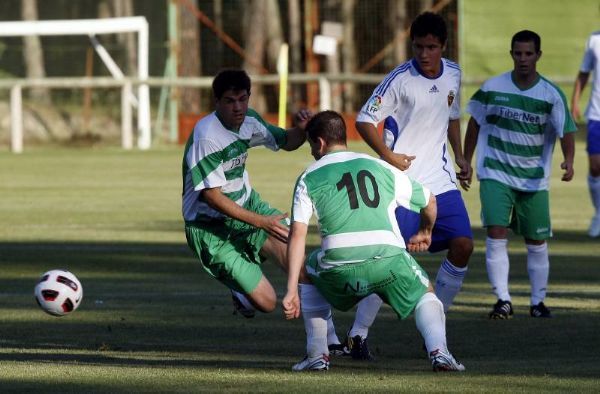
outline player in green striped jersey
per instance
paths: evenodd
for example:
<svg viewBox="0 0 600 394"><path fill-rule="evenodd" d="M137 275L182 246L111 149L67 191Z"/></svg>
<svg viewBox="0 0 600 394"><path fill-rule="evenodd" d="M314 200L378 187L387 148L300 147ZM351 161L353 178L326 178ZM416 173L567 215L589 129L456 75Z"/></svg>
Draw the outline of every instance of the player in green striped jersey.
<svg viewBox="0 0 600 394"><path fill-rule="evenodd" d="M433 369L437 371L462 371L466 369L449 353L446 344L444 307L435 294L426 274L406 249L415 252L427 250L431 243L431 235L436 215L435 197L428 189L388 163L370 156L347 151L345 123L340 115L331 110L316 114L308 123L306 128L313 157L317 160L299 178L295 187L292 211L292 224L288 245L288 289L282 303L287 319L299 318L301 311L305 321L312 321L311 331L308 336L307 357L294 366L294 370L326 369L322 365L328 365L327 348L327 317L331 314L328 302L337 309L347 310L372 294L376 294L393 308L399 318L404 319L414 310L417 327L423 336ZM394 211L399 205L421 214L420 230L405 245ZM322 246L310 254L305 263L304 257L309 221L313 213L317 217ZM315 295L309 300L297 290L299 279L305 268L314 286L304 284L301 292L308 291Z"/></svg>
<svg viewBox="0 0 600 394"><path fill-rule="evenodd" d="M311 115L308 111L301 111L296 115L297 126L287 131L266 123L257 113L248 107L251 86L250 77L242 70L226 70L219 73L212 82L216 110L197 123L186 144L182 167L183 184L182 207L188 244L198 257L207 272L231 289L236 307L245 317L253 317L255 308L263 312L273 311L276 306L276 292L267 278L263 275L260 265L266 257L281 265L285 264L286 244L289 230L285 224L286 216L262 200L257 192L252 189L245 166L249 148L257 146L264 146L272 150L295 150L305 142L304 126Z"/></svg>
<svg viewBox="0 0 600 394"><path fill-rule="evenodd" d="M551 317L551 313L544 303L548 283L549 267L548 249L546 241L552 234L550 219L548 194L552 155L556 138L560 138L564 160L560 165L565 172L561 180L568 182L573 178L574 138L575 125L570 115L564 95L559 88L537 73L536 65L542 54L540 36L531 31L525 30L515 34L512 39L510 53L514 63L513 70L486 81L473 96L468 105L468 111L472 116L469 121L464 146L464 157L470 163L477 146L477 175L480 182L480 196L482 208L482 221L487 230L486 251L486 264L489 278L498 300L490 314L490 318L501 319L510 318L513 312L508 286L509 262L507 247L508 227L523 236L527 247L527 264L531 287L530 316L535 317ZM472 172L470 168L467 179L460 181L464 189L469 190Z"/></svg>

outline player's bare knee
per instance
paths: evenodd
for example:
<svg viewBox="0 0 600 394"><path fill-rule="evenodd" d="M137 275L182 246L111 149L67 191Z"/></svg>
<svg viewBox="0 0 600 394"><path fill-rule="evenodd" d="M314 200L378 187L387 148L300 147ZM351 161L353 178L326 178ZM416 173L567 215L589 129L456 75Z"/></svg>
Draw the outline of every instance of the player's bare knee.
<svg viewBox="0 0 600 394"><path fill-rule="evenodd" d="M252 303L260 312L267 313L273 312L275 310L277 303L276 296L273 292L273 294L262 294L257 297L252 299Z"/></svg>

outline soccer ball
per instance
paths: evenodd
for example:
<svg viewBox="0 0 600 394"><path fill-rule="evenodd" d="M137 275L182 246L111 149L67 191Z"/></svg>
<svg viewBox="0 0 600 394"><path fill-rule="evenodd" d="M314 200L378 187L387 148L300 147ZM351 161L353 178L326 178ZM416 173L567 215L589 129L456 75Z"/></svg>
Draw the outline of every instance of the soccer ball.
<svg viewBox="0 0 600 394"><path fill-rule="evenodd" d="M54 316L63 316L69 314L77 309L82 300L83 294L82 286L76 276L70 272L65 270L52 270L43 274L35 287L35 299L42 310Z"/></svg>

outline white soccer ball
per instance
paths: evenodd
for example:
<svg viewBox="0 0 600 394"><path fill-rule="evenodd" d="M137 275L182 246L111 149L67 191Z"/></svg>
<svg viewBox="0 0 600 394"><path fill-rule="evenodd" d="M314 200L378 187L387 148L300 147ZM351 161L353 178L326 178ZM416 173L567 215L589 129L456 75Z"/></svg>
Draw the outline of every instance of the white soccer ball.
<svg viewBox="0 0 600 394"><path fill-rule="evenodd" d="M68 271L64 270L52 270L43 274L35 287L35 298L40 308L49 314L56 316L63 316L71 313L77 309L81 302L83 297L83 292L81 284L75 275Z"/></svg>

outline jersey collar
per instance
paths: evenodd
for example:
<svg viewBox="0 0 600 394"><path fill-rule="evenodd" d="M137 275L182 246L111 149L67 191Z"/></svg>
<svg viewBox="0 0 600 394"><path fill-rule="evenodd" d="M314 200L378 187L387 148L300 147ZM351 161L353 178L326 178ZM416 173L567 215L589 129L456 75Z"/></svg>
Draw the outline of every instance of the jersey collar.
<svg viewBox="0 0 600 394"><path fill-rule="evenodd" d="M427 75L423 72L415 58L414 57L411 61L411 62L413 66L418 72L420 75L426 78L431 80L439 78L443 73L444 69L444 64L443 60L440 60L440 69L439 73L435 76L431 77Z"/></svg>
<svg viewBox="0 0 600 394"><path fill-rule="evenodd" d="M536 73L536 77L534 81L528 86L524 87L526 88L521 88L516 82L514 78L514 71L512 71L511 73L510 71L510 76L511 80L515 87L521 91L525 91L530 89L534 87L540 80L540 74L538 73Z"/></svg>

